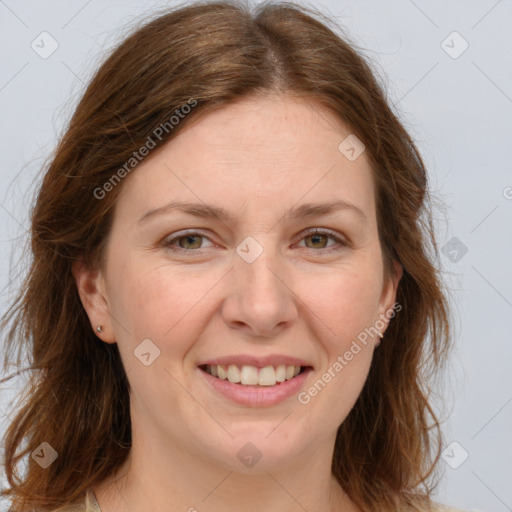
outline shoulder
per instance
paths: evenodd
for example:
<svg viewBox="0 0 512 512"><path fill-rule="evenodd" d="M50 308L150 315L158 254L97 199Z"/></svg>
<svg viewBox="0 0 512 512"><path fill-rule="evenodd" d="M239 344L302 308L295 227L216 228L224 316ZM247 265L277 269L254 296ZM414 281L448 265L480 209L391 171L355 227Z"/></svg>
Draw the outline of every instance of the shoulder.
<svg viewBox="0 0 512 512"><path fill-rule="evenodd" d="M101 510L92 489L87 489L83 499L78 503L64 507L59 508L52 511L53 512L101 512Z"/></svg>
<svg viewBox="0 0 512 512"><path fill-rule="evenodd" d="M480 512L472 508L472 510L471 511L449 506L434 501L433 506L433 511L436 512Z"/></svg>

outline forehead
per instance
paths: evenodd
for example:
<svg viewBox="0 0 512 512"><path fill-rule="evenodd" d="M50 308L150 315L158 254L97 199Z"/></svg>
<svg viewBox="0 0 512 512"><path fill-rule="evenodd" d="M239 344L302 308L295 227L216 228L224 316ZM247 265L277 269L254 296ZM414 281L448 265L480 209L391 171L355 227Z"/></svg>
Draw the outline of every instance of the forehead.
<svg viewBox="0 0 512 512"><path fill-rule="evenodd" d="M362 150L351 132L330 110L316 103L279 96L246 98L199 117L154 154L149 156L125 179L117 208L125 215L132 217L143 215L148 208L154 208L174 200L187 200L219 205L228 210L249 209L263 216L304 202L333 201L341 199L356 205L370 217L374 217L374 188L371 168L363 151L356 159L347 149L351 144L358 153Z"/></svg>

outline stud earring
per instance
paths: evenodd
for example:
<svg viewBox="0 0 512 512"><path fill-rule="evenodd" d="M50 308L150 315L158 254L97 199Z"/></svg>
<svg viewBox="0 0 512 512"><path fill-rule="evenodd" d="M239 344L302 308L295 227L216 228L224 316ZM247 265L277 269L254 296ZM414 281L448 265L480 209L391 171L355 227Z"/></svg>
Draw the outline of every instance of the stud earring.
<svg viewBox="0 0 512 512"><path fill-rule="evenodd" d="M101 333L103 330L103 329L102 325L98 325L96 329L97 332Z"/></svg>
<svg viewBox="0 0 512 512"><path fill-rule="evenodd" d="M382 339L384 336L382 332L380 331L378 331L378 336Z"/></svg>

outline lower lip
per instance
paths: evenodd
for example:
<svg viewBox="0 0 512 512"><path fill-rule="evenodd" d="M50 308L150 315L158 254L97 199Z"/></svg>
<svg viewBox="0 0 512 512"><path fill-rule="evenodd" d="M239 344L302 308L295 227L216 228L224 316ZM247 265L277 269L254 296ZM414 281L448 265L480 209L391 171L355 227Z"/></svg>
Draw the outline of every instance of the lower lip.
<svg viewBox="0 0 512 512"><path fill-rule="evenodd" d="M272 386L246 386L232 383L227 380L221 380L198 368L197 371L203 376L213 389L224 397L238 404L248 407L269 407L280 403L298 393L303 386L312 368L308 368L294 378Z"/></svg>

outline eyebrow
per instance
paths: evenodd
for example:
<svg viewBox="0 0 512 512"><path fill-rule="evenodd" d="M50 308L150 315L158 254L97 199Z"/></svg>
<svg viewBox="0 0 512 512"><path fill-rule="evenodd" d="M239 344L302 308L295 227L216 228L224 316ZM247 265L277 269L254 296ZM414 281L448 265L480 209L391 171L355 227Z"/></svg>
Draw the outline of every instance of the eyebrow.
<svg viewBox="0 0 512 512"><path fill-rule="evenodd" d="M208 218L218 220L222 222L228 222L232 220L231 214L223 208L203 203L197 203L173 201L161 207L147 211L138 219L138 223L144 223L157 216L167 214L173 211L179 211L200 218ZM367 223L368 221L366 214L359 208L350 202L343 200L337 200L332 202L320 203L304 203L287 211L280 220L279 223L286 219L292 220L324 216L339 211L351 211Z"/></svg>

